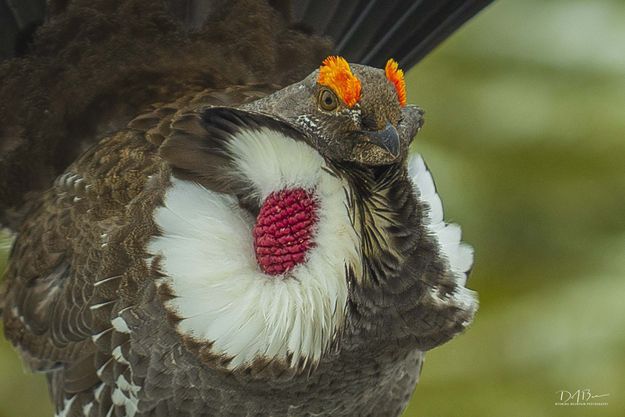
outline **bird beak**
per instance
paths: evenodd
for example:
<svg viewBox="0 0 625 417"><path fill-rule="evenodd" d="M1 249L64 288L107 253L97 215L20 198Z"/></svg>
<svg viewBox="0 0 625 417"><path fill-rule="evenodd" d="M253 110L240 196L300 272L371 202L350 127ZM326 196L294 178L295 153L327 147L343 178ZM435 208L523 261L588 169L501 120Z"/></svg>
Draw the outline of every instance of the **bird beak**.
<svg viewBox="0 0 625 417"><path fill-rule="evenodd" d="M363 131L362 134L369 139L369 142L379 147L388 153L394 158L398 158L400 151L400 139L396 128L389 122L384 129L375 131Z"/></svg>

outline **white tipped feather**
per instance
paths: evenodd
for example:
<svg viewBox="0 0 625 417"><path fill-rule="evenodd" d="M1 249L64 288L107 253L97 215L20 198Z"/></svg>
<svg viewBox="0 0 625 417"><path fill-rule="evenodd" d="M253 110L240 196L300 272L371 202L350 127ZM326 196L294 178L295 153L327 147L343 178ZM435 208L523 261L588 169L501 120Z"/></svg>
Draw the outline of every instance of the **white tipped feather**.
<svg viewBox="0 0 625 417"><path fill-rule="evenodd" d="M88 417L92 408L93 408L93 402L88 402L90 403L85 404L82 409L83 415L84 417Z"/></svg>
<svg viewBox="0 0 625 417"><path fill-rule="evenodd" d="M318 362L343 324L348 291L344 265L355 265L359 260L359 241L350 221L344 189L347 185L324 170L325 161L315 150L276 131L265 129L241 131L229 143L239 175L252 182L259 198L263 199L272 192L287 188L298 187L313 191L318 201L318 220L314 237L316 245L309 251L307 262L298 265L283 277L267 276L259 268L255 259L252 230L255 219L240 207L234 197L209 190L195 183L174 179L165 196L164 205L155 211L154 218L162 233L150 242L149 253L162 256L162 269L166 276L158 285L168 284L176 296L165 305L182 317L177 330L199 339L213 342L214 352L232 358L228 367L233 369L249 364L258 358L285 360L292 354L291 366L295 366L299 361Z"/></svg>
<svg viewBox="0 0 625 417"><path fill-rule="evenodd" d="M130 330L127 324L123 319L123 318L119 316L114 319L110 321L112 325L115 330L121 333L130 334Z"/></svg>
<svg viewBox="0 0 625 417"><path fill-rule="evenodd" d="M76 399L76 395L74 395L68 399L66 397L63 401L63 408L59 412L55 414L55 417L68 417L70 412L72 408L72 406Z"/></svg>
<svg viewBox="0 0 625 417"><path fill-rule="evenodd" d="M126 380L125 376L120 375L115 382L116 388L114 389L111 397L113 404L124 407L126 412L125 416L130 417L134 417L138 409L138 399L136 395L140 390L140 387Z"/></svg>
<svg viewBox="0 0 625 417"><path fill-rule="evenodd" d="M449 266L459 285L464 286L466 282L467 274L473 264L473 249L468 244L461 242L461 227L456 224L446 224L444 220L443 207L440 198L437 193L432 176L420 155L415 155L408 161L408 170L419 199L427 204L429 208L427 215L426 226L438 244L442 255L448 262Z"/></svg>

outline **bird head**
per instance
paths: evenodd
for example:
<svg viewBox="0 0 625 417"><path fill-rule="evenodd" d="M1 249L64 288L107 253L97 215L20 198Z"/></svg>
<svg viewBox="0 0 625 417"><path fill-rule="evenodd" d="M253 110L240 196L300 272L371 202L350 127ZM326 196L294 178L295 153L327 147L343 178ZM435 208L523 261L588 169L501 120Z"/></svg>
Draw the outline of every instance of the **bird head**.
<svg viewBox="0 0 625 417"><path fill-rule="evenodd" d="M384 69L348 63L343 57L330 56L324 60L320 68L301 81L245 107L278 117L303 131L310 144L325 157L335 162L353 162L370 166L386 165L401 161L406 155L411 141L423 123L423 112L418 107L406 104L406 90L403 72L394 60L389 59Z"/></svg>

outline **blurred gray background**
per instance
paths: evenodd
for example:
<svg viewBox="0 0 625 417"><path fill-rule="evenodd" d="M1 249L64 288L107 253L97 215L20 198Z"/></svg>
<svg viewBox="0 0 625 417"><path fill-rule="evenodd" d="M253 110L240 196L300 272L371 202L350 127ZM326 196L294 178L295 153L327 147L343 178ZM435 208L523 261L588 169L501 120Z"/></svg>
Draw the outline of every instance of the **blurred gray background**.
<svg viewBox="0 0 625 417"><path fill-rule="evenodd" d="M408 74L408 100L426 109L426 125L415 141L413 151L423 154L435 177L449 220L462 224L465 238L476 248L476 264L468 285L480 293L481 307L474 325L463 335L428 354L421 382L404 417L516 417L625 416L625 0L499 0ZM0 417L52 417L43 377L26 374L14 350L3 339L0 343ZM560 390L573 391L589 389L595 395L610 394L595 400L609 403L605 406L557 406ZM4 269L9 240L6 236L0 239L0 269Z"/></svg>

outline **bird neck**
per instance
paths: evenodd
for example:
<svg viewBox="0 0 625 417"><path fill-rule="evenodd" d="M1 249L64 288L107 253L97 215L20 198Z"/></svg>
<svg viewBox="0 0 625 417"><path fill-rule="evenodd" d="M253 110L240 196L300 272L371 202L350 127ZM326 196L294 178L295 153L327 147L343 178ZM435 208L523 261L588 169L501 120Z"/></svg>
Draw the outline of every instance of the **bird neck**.
<svg viewBox="0 0 625 417"><path fill-rule="evenodd" d="M436 251L435 243L429 238L425 225L427 208L417 199L403 163L391 166L368 168L349 167L345 172L349 172L351 212L355 228L362 241L362 272L359 280L350 289L351 309L346 338L351 339L350 345L363 348L373 354L387 348L390 342L398 346L405 342L406 347L413 348L411 323L404 319L417 306L419 298L426 290L423 281L416 279L434 263L432 254Z"/></svg>

